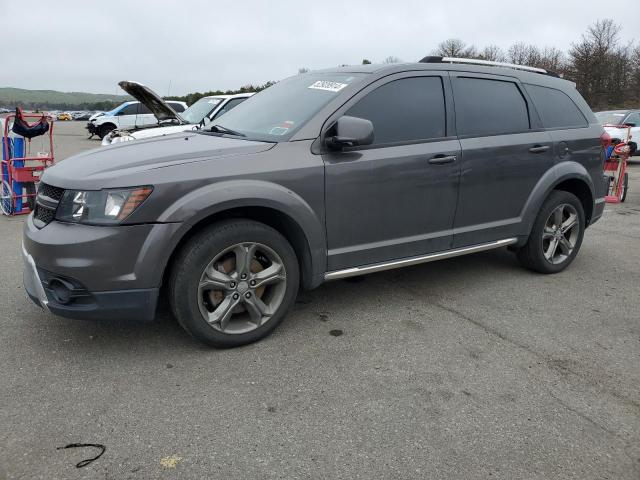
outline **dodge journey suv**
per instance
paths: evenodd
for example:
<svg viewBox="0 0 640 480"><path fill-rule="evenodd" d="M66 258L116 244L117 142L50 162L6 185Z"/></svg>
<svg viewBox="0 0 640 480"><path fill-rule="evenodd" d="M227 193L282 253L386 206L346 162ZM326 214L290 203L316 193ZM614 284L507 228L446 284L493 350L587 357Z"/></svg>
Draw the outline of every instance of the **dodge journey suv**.
<svg viewBox="0 0 640 480"><path fill-rule="evenodd" d="M427 56L420 63L347 67L296 75L260 92L203 129L109 146L73 157L45 171L39 187L36 208L24 226L25 289L35 303L59 316L86 319L127 318L152 321L160 297L166 298L178 322L197 339L217 347L237 346L258 340L274 330L291 307L300 288L311 289L327 281L509 246L528 269L547 274L563 271L578 254L586 228L602 216L606 184L602 175L604 131L573 84L538 68Z"/></svg>

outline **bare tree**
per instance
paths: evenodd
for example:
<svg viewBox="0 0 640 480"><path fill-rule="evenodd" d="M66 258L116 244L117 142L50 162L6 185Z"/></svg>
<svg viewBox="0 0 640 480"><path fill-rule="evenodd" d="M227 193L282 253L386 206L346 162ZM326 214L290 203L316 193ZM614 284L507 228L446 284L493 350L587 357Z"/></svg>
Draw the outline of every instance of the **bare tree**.
<svg viewBox="0 0 640 480"><path fill-rule="evenodd" d="M383 60L383 63L386 64L401 63L402 61L401 59L395 56L389 56Z"/></svg>
<svg viewBox="0 0 640 480"><path fill-rule="evenodd" d="M502 49L496 45L488 45L482 49L478 55L478 58L484 60L502 62L506 61L506 56Z"/></svg>
<svg viewBox="0 0 640 480"><path fill-rule="evenodd" d="M467 45L463 40L452 38L439 43L437 47L433 52L434 55L446 57L475 57L477 54L475 47Z"/></svg>
<svg viewBox="0 0 640 480"><path fill-rule="evenodd" d="M629 102L629 95L632 91L633 72L631 46L620 46L618 30L613 21L608 19L598 21L589 27L579 42L573 44L569 52L569 64L568 73L589 104L596 109L607 108L611 106L622 106Z"/></svg>
<svg viewBox="0 0 640 480"><path fill-rule="evenodd" d="M310 69L306 67L302 67L298 69L298 74L304 74L309 72L310 70Z"/></svg>

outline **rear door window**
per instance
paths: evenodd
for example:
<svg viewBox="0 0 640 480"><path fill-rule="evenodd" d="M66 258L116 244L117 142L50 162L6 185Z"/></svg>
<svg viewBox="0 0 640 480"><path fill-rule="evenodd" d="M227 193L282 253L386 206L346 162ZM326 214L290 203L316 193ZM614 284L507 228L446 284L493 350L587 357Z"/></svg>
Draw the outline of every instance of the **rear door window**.
<svg viewBox="0 0 640 480"><path fill-rule="evenodd" d="M456 77L453 84L457 131L460 136L478 136L516 133L530 130L530 123L527 103L518 86L514 82L470 77Z"/></svg>
<svg viewBox="0 0 640 480"><path fill-rule="evenodd" d="M138 106L139 104L135 103L137 104L131 104L123 108L118 114L119 115L136 115L138 112Z"/></svg>
<svg viewBox="0 0 640 480"><path fill-rule="evenodd" d="M139 104L138 114L152 114L151 110L145 105L143 104Z"/></svg>
<svg viewBox="0 0 640 480"><path fill-rule="evenodd" d="M348 110L344 115L368 119L374 124L374 145L380 145L433 139L446 136L446 126L445 103L441 77L436 76L399 79L381 86L369 93Z"/></svg>
<svg viewBox="0 0 640 480"><path fill-rule="evenodd" d="M542 120L544 127L557 129L566 128L584 127L588 126L588 121L568 95L557 89L527 84L526 88Z"/></svg>

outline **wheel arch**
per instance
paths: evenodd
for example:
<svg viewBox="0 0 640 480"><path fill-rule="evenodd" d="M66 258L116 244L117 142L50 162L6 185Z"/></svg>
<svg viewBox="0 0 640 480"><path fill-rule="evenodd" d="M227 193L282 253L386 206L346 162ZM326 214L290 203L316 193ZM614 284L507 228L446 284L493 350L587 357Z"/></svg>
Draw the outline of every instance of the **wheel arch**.
<svg viewBox="0 0 640 480"><path fill-rule="evenodd" d="M164 222L175 222L182 217L186 218L172 241L173 246L162 272L162 283L165 284L172 264L178 252L193 235L216 222L237 218L249 219L269 225L283 235L291 244L299 260L302 287L306 289L314 288L321 284L326 266L326 244L323 223L307 203L296 194L279 185L257 180L237 180L204 187L183 197L180 202L163 213L160 220Z"/></svg>
<svg viewBox="0 0 640 480"><path fill-rule="evenodd" d="M577 162L564 162L556 165L547 171L538 182L530 194L521 214L523 228L521 243L528 237L536 217L543 203L552 191L557 190L567 191L576 195L581 202L585 213L585 220L587 227L591 220L594 208L595 191L592 179L585 167Z"/></svg>

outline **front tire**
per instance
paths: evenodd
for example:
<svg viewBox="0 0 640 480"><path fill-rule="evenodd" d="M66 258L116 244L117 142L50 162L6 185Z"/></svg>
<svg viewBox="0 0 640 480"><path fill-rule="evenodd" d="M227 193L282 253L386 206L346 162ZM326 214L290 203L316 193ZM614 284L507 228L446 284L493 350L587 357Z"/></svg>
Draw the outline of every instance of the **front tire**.
<svg viewBox="0 0 640 480"><path fill-rule="evenodd" d="M100 126L98 130L98 135L100 139L102 139L108 134L112 131L115 130L116 126L112 124L108 123Z"/></svg>
<svg viewBox="0 0 640 480"><path fill-rule="evenodd" d="M294 250L281 234L269 226L250 220L237 219L217 223L196 234L182 248L174 262L169 284L169 297L173 313L183 328L194 337L206 344L220 348L236 347L254 342L267 336L280 324L295 301L299 285L299 266Z"/></svg>
<svg viewBox="0 0 640 480"><path fill-rule="evenodd" d="M570 192L555 190L549 196L543 204L535 221L527 243L516 253L522 265L537 272L548 274L557 273L565 269L574 259L580 249L584 234L585 224L585 218L583 206L579 199Z"/></svg>

